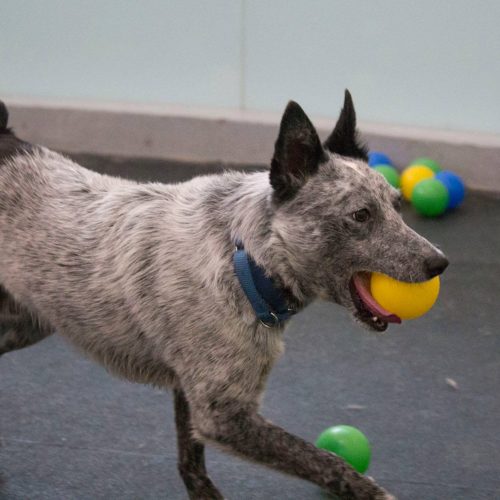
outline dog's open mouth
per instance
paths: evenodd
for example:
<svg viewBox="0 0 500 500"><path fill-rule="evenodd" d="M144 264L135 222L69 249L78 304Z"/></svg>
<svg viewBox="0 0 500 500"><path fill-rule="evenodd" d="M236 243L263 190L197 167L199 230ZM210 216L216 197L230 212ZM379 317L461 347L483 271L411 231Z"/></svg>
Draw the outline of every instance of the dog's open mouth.
<svg viewBox="0 0 500 500"><path fill-rule="evenodd" d="M366 272L360 272L353 275L350 282L350 290L353 302L357 310L356 316L363 322L378 331L385 331L389 323L401 323L401 318L394 314L386 310L378 304L370 292L370 273Z"/></svg>

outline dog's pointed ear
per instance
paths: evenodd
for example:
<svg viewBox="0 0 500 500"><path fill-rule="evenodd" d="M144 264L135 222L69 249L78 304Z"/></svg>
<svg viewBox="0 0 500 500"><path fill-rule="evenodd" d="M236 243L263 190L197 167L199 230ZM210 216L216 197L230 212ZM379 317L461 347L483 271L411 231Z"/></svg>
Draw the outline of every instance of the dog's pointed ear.
<svg viewBox="0 0 500 500"><path fill-rule="evenodd" d="M334 130L325 142L324 147L329 151L344 156L360 159L364 161L368 161L368 150L366 146L361 143L358 137L358 132L356 126L356 115L352 98L350 93L346 88L345 93L344 104Z"/></svg>
<svg viewBox="0 0 500 500"><path fill-rule="evenodd" d="M311 176L316 172L321 161L326 157L318 135L313 125L303 110L296 102L290 101L285 110L281 122L278 138L275 144L275 149L271 165L270 180L277 199L284 200L291 198L307 180Z"/></svg>

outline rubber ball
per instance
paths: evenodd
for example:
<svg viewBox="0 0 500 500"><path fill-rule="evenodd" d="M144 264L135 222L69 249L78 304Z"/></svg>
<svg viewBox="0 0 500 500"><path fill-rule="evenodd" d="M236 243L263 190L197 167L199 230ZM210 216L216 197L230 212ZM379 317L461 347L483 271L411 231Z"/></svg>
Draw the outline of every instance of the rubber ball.
<svg viewBox="0 0 500 500"><path fill-rule="evenodd" d="M389 157L385 154L381 152L377 151L373 151L368 153L369 162L368 160L368 162L369 166L384 165L393 165L393 163Z"/></svg>
<svg viewBox="0 0 500 500"><path fill-rule="evenodd" d="M447 209L453 209L459 206L463 202L465 195L465 186L463 180L459 176L452 172L448 171L442 171L436 174L436 179L440 181L444 184L448 191L449 197L448 205Z"/></svg>
<svg viewBox="0 0 500 500"><path fill-rule="evenodd" d="M427 166L428 167L436 173L436 174L442 170L441 166L434 160L430 158L426 157L422 157L415 159L410 165L410 166L417 165Z"/></svg>
<svg viewBox="0 0 500 500"><path fill-rule="evenodd" d="M360 473L366 472L370 464L371 456L371 447L367 438L360 430L354 427L346 425L338 425L329 428L322 432L315 442L317 447L334 453L342 458Z"/></svg>
<svg viewBox="0 0 500 500"><path fill-rule="evenodd" d="M406 200L410 201L412 196L413 188L414 190L415 185L426 179L435 177L433 170L426 166L420 165L414 165L406 168L402 173L400 181L401 183L401 189L402 193Z"/></svg>
<svg viewBox="0 0 500 500"><path fill-rule="evenodd" d="M373 272L371 276L370 289L371 294L375 299L383 308L405 320L415 319L427 313L433 306L438 298L440 287L440 282L439 275L427 281L418 283L401 282L383 274Z"/></svg>
<svg viewBox="0 0 500 500"><path fill-rule="evenodd" d="M449 195L448 190L445 185L441 181L434 178L426 179L416 184L412 192L411 202L417 212L426 217L436 217L442 215L447 209L449 205Z"/></svg>
<svg viewBox="0 0 500 500"><path fill-rule="evenodd" d="M372 168L377 171L382 175L383 175L387 182L391 185L396 188L400 188L400 176L398 171L393 166L389 165L377 165Z"/></svg>

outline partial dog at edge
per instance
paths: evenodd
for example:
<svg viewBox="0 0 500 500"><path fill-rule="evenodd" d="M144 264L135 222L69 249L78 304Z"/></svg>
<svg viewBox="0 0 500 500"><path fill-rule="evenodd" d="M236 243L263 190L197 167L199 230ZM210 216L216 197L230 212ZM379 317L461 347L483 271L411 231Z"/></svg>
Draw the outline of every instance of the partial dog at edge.
<svg viewBox="0 0 500 500"><path fill-rule="evenodd" d="M323 145L302 107L291 101L284 112L269 173L229 173L200 177L178 185L143 184L93 173L51 150L21 141L8 127L8 110L0 102L0 354L33 344L56 331L116 375L174 391L180 472L191 499L223 499L205 471L204 444L214 444L234 454L313 482L344 499L387 499L392 497L371 479L356 472L339 457L319 449L264 419L257 412L268 374L282 351L286 318L318 298L344 305L368 329L379 331L387 329L387 318L374 316L356 291L366 272L377 271L405 281L421 282L443 272L448 263L442 252L404 224L399 212L400 194L366 164L367 152L357 138L355 111L349 91L335 129ZM289 314L267 325L259 320L234 270L233 259L237 242L255 266L260 269L286 303Z"/></svg>

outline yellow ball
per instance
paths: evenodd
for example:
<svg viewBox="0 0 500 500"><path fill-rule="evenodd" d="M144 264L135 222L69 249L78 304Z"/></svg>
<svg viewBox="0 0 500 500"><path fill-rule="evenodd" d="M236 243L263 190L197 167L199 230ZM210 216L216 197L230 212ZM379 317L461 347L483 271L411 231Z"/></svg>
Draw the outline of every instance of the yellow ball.
<svg viewBox="0 0 500 500"><path fill-rule="evenodd" d="M428 281L417 283L402 282L394 279L386 275L373 272L371 276L371 294L380 305L388 311L398 316L402 319L414 319L423 315L430 310L436 301L439 293L440 285L439 277L437 276Z"/></svg>
<svg viewBox="0 0 500 500"><path fill-rule="evenodd" d="M430 168L426 166L422 165L412 165L404 170L401 175L400 181L401 189L402 193L406 200L411 201L411 196L414 188L416 184L423 180L434 177L435 175L434 171Z"/></svg>

